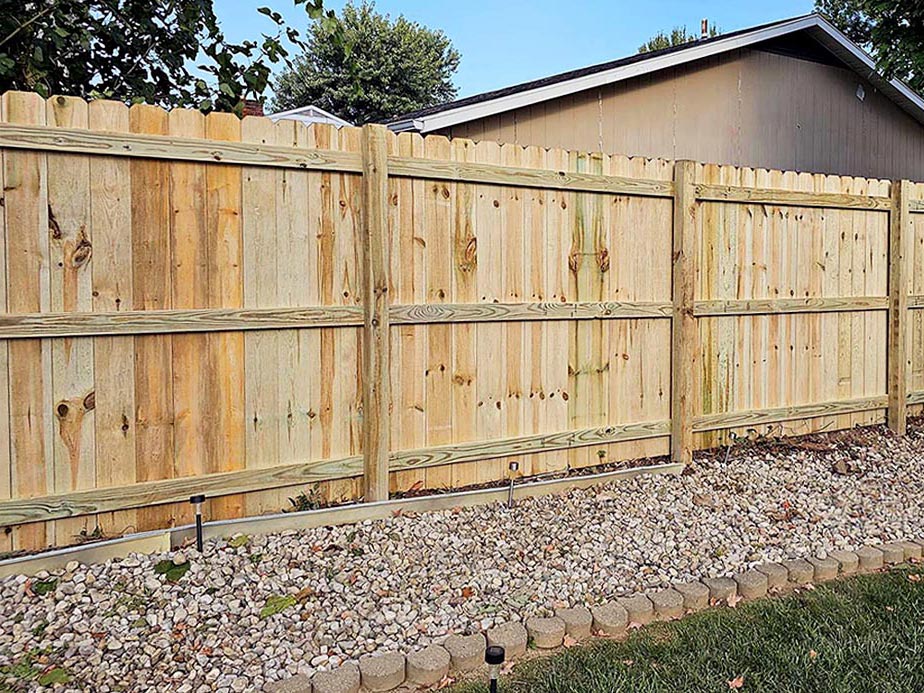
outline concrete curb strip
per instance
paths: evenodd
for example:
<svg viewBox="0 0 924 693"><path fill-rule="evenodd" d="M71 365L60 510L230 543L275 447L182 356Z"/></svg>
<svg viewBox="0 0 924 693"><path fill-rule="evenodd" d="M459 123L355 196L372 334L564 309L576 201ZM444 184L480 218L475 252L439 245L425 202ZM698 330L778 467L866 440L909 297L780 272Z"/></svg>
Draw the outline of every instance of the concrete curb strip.
<svg viewBox="0 0 924 693"><path fill-rule="evenodd" d="M590 637L592 633L593 619L591 612L588 608L581 606L582 607L566 608L556 610L555 615L565 623L566 633L568 636L576 640L582 640Z"/></svg>
<svg viewBox="0 0 924 693"><path fill-rule="evenodd" d="M390 691L402 684L406 677L406 659L403 654L395 652L381 654L372 654L360 659L359 666L361 683L364 688L370 691L377 692Z"/></svg>
<svg viewBox="0 0 924 693"><path fill-rule="evenodd" d="M762 564L731 577L706 578L619 599L589 608L582 606L557 609L555 617L530 617L525 624L510 621L490 629L484 634L449 635L441 645L433 645L405 656L399 653L371 654L361 659L359 665L347 663L332 671L317 672L312 679L300 674L264 686L267 693L359 693L360 689L371 691L390 691L404 684L415 687L434 686L445 678L449 670L470 671L482 665L486 644L504 646L508 661L526 654L529 637L538 649L554 649L562 646L565 634L578 641L591 635L624 636L630 623L644 625L656 620L680 618L684 612L695 612L738 596L745 600L762 598L770 591L827 581L857 573L869 573L910 560L920 561L924 548L924 540L917 539L863 547L856 551L833 551L825 557L809 557Z"/></svg>
<svg viewBox="0 0 924 693"><path fill-rule="evenodd" d="M455 635L448 636L442 645L450 655L452 669L461 672L474 670L483 664L486 645L485 635L479 633L467 636Z"/></svg>
<svg viewBox="0 0 924 693"><path fill-rule="evenodd" d="M787 569L789 582L798 585L807 584L813 582L814 578L814 568L811 563L804 559L796 559L790 560L782 561L782 565Z"/></svg>
<svg viewBox="0 0 924 693"><path fill-rule="evenodd" d="M627 613L629 623L634 623L642 625L646 625L652 622L655 616L654 606L650 599L643 594L636 594L631 596L618 598L617 603L624 608Z"/></svg>
<svg viewBox="0 0 924 693"><path fill-rule="evenodd" d="M616 602L609 603L592 607L591 611L593 619L593 628L595 632L601 633L607 635L620 635L625 633L628 625L628 613L625 608Z"/></svg>
<svg viewBox="0 0 924 693"><path fill-rule="evenodd" d="M408 654L406 658L406 679L408 683L425 686L435 685L448 675L451 659L449 652L443 647L436 645L432 645L421 650Z"/></svg>
<svg viewBox="0 0 924 693"><path fill-rule="evenodd" d="M661 621L672 620L680 618L684 615L684 598L682 594L674 589L669 588L648 594L654 606L656 619Z"/></svg>
<svg viewBox="0 0 924 693"><path fill-rule="evenodd" d="M709 589L702 582L696 581L674 584L672 588L682 595L684 608L688 611L693 612L704 610L709 607Z"/></svg>
<svg viewBox="0 0 924 693"><path fill-rule="evenodd" d="M767 575L757 570L749 570L744 572L737 574L734 579L737 585L737 593L742 599L747 600L759 599L766 596L769 588L769 583Z"/></svg>
<svg viewBox="0 0 924 693"><path fill-rule="evenodd" d="M510 622L495 627L488 630L486 634L487 645L499 645L505 648L506 658L510 659L526 654L528 642L528 634L526 629L521 623L515 622Z"/></svg>

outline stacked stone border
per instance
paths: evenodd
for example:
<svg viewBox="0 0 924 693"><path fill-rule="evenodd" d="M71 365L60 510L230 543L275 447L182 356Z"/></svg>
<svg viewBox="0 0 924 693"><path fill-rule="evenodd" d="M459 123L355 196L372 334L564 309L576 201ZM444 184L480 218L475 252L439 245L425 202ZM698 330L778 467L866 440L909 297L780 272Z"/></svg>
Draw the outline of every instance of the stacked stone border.
<svg viewBox="0 0 924 693"><path fill-rule="evenodd" d="M730 576L697 580L630 595L588 608L584 606L557 609L554 617L529 617L523 622L512 621L472 635L449 635L441 645L432 645L405 655L395 652L365 655L358 664L346 663L335 669L308 676L299 674L263 687L269 693L340 693L379 692L435 686L452 672L463 675L481 668L486 645L500 645L505 648L507 660L513 661L526 655L530 644L536 649L550 651L562 646L567 638L576 643L595 637L622 637L630 630L658 621L669 621L712 607L753 600L850 575L871 573L910 561L921 560L924 549L924 537L866 546L855 551L833 551L824 555L761 564Z"/></svg>

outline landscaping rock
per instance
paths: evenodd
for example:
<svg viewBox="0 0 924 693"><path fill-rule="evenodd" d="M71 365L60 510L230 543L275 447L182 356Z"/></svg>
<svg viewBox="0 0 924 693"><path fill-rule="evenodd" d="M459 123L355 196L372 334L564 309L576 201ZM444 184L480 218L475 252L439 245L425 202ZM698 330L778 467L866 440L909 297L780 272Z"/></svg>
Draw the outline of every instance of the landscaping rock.
<svg viewBox="0 0 924 693"><path fill-rule="evenodd" d="M355 664L347 663L332 671L320 672L315 674L312 679L313 693L358 693L361 685L361 676L359 668Z"/></svg>
<svg viewBox="0 0 924 693"><path fill-rule="evenodd" d="M433 645L407 655L406 660L406 682L421 686L432 686L443 680L448 674L452 657L445 648L438 645Z"/></svg>
<svg viewBox="0 0 924 693"><path fill-rule="evenodd" d="M673 589L682 595L685 610L693 612L700 611L709 607L709 588L701 582L697 581L689 581L691 582L677 583L672 585Z"/></svg>
<svg viewBox="0 0 924 693"><path fill-rule="evenodd" d="M267 683L263 689L265 693L312 693L312 682L310 677L304 674L297 674L277 682Z"/></svg>
<svg viewBox="0 0 924 693"><path fill-rule="evenodd" d="M891 565L899 564L904 562L904 548L900 545L896 543L886 543L878 546L877 548L882 552L884 564Z"/></svg>
<svg viewBox="0 0 924 693"><path fill-rule="evenodd" d="M814 557L810 557L805 560L813 566L814 574L814 581L818 583L832 580L837 577L839 570L839 562L833 557L824 558Z"/></svg>
<svg viewBox="0 0 924 693"><path fill-rule="evenodd" d="M614 602L595 606L591 608L593 620L593 627L594 631L608 635L621 635L625 633L629 622L628 613L625 608L618 603Z"/></svg>
<svg viewBox="0 0 924 693"><path fill-rule="evenodd" d="M859 563L859 559L855 551L835 551L830 553L830 557L838 562L839 566L839 571L841 575L851 575L857 572Z"/></svg>
<svg viewBox="0 0 924 693"><path fill-rule="evenodd" d="M645 594L637 594L631 596L618 598L617 602L624 608L628 615L628 622L643 625L651 623L654 619L654 606Z"/></svg>
<svg viewBox="0 0 924 693"><path fill-rule="evenodd" d="M782 564L773 562L768 562L757 565L754 569L766 575L768 582L768 591L773 591L782 589L787 585L789 573L787 569Z"/></svg>
<svg viewBox="0 0 924 693"><path fill-rule="evenodd" d="M558 617L546 618L533 617L527 620L526 624L526 628L528 635L534 646L540 649L553 649L562 645L566 630L565 622Z"/></svg>
<svg viewBox="0 0 924 693"><path fill-rule="evenodd" d="M443 646L451 656L451 669L461 672L470 671L477 668L484 663L484 655L486 647L485 637L480 632L469 636L451 635L443 642Z"/></svg>
<svg viewBox="0 0 924 693"><path fill-rule="evenodd" d="M526 629L521 623L515 622L509 622L490 629L486 632L487 645L499 645L504 647L507 659L513 659L527 653L528 635Z"/></svg>
<svg viewBox="0 0 924 693"><path fill-rule="evenodd" d="M680 618L684 615L684 598L682 594L673 589L666 589L654 592L651 592L647 595L654 607L656 620L664 621Z"/></svg>
<svg viewBox="0 0 924 693"><path fill-rule="evenodd" d="M734 579L736 583L738 596L745 600L758 599L767 596L769 582L766 574L756 570L749 570L735 575Z"/></svg>
<svg viewBox="0 0 924 693"><path fill-rule="evenodd" d="M788 582L799 585L812 583L814 579L814 568L811 563L803 559L796 559L792 560L785 560L781 562L788 572Z"/></svg>
<svg viewBox="0 0 924 693"><path fill-rule="evenodd" d="M390 691L402 684L405 680L406 674L406 660L403 654L395 652L370 655L359 659L359 665L361 683L364 688L372 692Z"/></svg>
<svg viewBox="0 0 924 693"><path fill-rule="evenodd" d="M732 578L719 577L721 578L705 578L701 581L706 585L709 590L711 600L718 602L726 602L731 598L735 596L737 592L737 584Z"/></svg>
<svg viewBox="0 0 924 693"><path fill-rule="evenodd" d="M566 633L569 637L579 641L590 637L593 623L593 617L589 609L585 607L576 607L572 608L557 609L555 615L565 623Z"/></svg>
<svg viewBox="0 0 924 693"><path fill-rule="evenodd" d="M873 572L882 568L884 564L884 556L882 551L876 547L866 546L856 551L859 560L858 567L858 572L863 573L868 573Z"/></svg>

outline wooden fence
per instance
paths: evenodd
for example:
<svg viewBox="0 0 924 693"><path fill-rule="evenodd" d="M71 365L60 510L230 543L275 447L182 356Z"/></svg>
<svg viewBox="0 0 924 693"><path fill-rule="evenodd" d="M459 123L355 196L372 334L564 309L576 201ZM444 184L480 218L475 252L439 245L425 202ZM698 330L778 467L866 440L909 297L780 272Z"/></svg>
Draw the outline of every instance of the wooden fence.
<svg viewBox="0 0 924 693"><path fill-rule="evenodd" d="M97 101L9 92L0 101L3 207L0 219L0 427L9 444L0 445L0 551L69 544L82 532L142 530L189 521L188 495L205 492L212 519L275 512L315 482L325 499L376 499L409 486L455 487L502 478L515 457L526 475L668 452L678 461L750 428L795 433L882 422L902 432L908 406L924 404L924 220L924 185L652 160L390 133L380 127L335 129L301 124Z"/></svg>

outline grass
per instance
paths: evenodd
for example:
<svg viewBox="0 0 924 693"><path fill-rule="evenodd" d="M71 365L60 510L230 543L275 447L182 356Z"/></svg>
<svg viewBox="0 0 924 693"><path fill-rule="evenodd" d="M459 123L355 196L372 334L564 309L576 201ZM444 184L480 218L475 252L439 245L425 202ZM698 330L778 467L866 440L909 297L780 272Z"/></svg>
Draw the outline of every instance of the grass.
<svg viewBox="0 0 924 693"><path fill-rule="evenodd" d="M731 608L717 608L670 623L656 624L632 633L626 641L604 640L566 649L551 657L531 660L519 665L501 681L501 690L510 693L545 693L688 692L741 690L746 691L852 693L863 691L924 691L924 579L917 578L924 566L908 566L885 573L845 579L785 597L767 599ZM482 681L458 684L452 693L479 693L488 689ZM740 688L735 687L737 677L744 677Z"/></svg>

